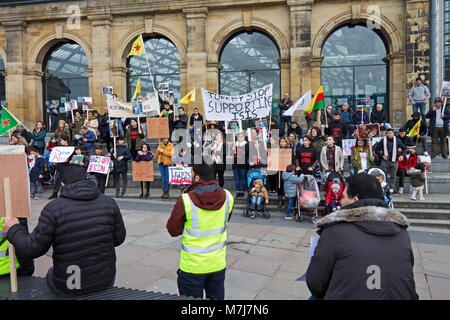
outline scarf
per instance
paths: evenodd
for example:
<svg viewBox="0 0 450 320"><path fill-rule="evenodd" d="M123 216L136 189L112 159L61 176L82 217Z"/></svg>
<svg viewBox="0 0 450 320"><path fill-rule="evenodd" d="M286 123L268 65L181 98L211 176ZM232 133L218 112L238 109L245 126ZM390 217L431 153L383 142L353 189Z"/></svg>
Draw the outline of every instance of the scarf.
<svg viewBox="0 0 450 320"><path fill-rule="evenodd" d="M397 156L397 148L396 137L393 138L393 143L392 158L391 160L392 162L396 162ZM386 135L383 139L384 156L389 157L387 147L387 137Z"/></svg>
<svg viewBox="0 0 450 320"><path fill-rule="evenodd" d="M331 147L331 148L327 146L326 153L327 160L328 166L330 171L335 171L335 146Z"/></svg>

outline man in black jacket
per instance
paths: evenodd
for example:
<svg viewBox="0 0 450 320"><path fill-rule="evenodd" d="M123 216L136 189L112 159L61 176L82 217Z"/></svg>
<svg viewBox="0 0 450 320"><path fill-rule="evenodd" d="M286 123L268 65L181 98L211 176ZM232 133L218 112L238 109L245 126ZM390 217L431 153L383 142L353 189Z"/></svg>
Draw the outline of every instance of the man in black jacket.
<svg viewBox="0 0 450 320"><path fill-rule="evenodd" d="M381 127L382 126L386 127L386 129L389 129L391 127L389 123L387 123L388 119L387 118L387 114L385 110L383 109L383 105L381 104L377 104L376 107L376 109L371 112L370 117L370 123L374 123L372 124L379 123Z"/></svg>
<svg viewBox="0 0 450 320"><path fill-rule="evenodd" d="M280 137L284 137L285 131L285 126L287 122L287 127L289 128L291 124L292 118L291 116L285 116L283 115L285 111L286 111L293 105L293 101L289 98L289 94L287 92L278 104L280 113Z"/></svg>
<svg viewBox="0 0 450 320"><path fill-rule="evenodd" d="M343 192L342 209L320 219L316 224L320 237L306 274L307 285L313 296L318 299L335 300L417 300L418 296L416 292L413 272L414 258L409 235L406 229L410 223L405 216L395 210L387 208L380 184L375 177L362 173L350 177L347 181Z"/></svg>
<svg viewBox="0 0 450 320"><path fill-rule="evenodd" d="M131 154L128 148L124 144L124 138L120 136L117 140L116 152L112 149L110 153L112 154L111 159L113 162L113 168L114 183L116 191L115 198L119 198L120 197L125 198L126 196L127 183L128 179L127 175L128 167L128 162L131 158ZM120 193L120 176L122 175L123 184L122 189L122 193Z"/></svg>
<svg viewBox="0 0 450 320"><path fill-rule="evenodd" d="M418 138L418 141L422 142L423 149L425 155L428 155L425 137L427 133L427 126L425 122L421 121L419 132L419 136L413 137L415 143L416 142ZM417 111L412 114L412 119L407 121L403 126L402 128L406 130L407 135L411 130L417 123L420 119L421 113Z"/></svg>
<svg viewBox="0 0 450 320"><path fill-rule="evenodd" d="M5 219L3 232L7 233L7 238L24 256L35 259L45 254L53 246L53 266L47 274L47 280L51 288L58 294L72 296L102 290L114 285L116 270L116 256L114 247L119 246L125 239L126 231L120 210L114 200L101 194L94 182L86 179L86 170L78 165L67 165L62 172L62 185L61 196L45 206L40 215L38 224L30 235L25 227L19 224L17 219Z"/></svg>
<svg viewBox="0 0 450 320"><path fill-rule="evenodd" d="M333 121L327 123L329 124L324 127L327 127L325 131L327 135L332 136L333 136L335 141L338 146L342 148L342 139L346 137L347 133L347 127L343 121L341 120L341 116L340 112L336 111L333 115Z"/></svg>

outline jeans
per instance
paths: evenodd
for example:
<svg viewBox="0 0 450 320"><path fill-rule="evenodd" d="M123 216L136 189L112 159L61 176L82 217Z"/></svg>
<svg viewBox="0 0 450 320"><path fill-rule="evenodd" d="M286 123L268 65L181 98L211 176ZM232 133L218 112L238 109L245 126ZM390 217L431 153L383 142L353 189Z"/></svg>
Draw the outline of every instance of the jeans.
<svg viewBox="0 0 450 320"><path fill-rule="evenodd" d="M207 299L216 300L224 300L225 296L225 289L224 285L225 277L225 270L218 273L211 274L205 275L195 275L191 274L178 270L177 272L178 276L177 281L178 288L180 295L197 298L203 298L203 291L205 291Z"/></svg>
<svg viewBox="0 0 450 320"><path fill-rule="evenodd" d="M251 204L250 209L253 210L261 211L262 207L263 196L252 196L251 199Z"/></svg>
<svg viewBox="0 0 450 320"><path fill-rule="evenodd" d="M389 172L390 177L389 178L389 185L392 190L395 186L396 182L396 174L398 167L398 162L393 162L389 160L387 161L383 159L381 161L381 167L386 173L387 176L389 170Z"/></svg>
<svg viewBox="0 0 450 320"><path fill-rule="evenodd" d="M101 174L97 174L95 175L96 179L97 186L101 193L104 194L106 186L105 187L106 181L106 179L107 175Z"/></svg>
<svg viewBox="0 0 450 320"><path fill-rule="evenodd" d="M166 191L168 191L170 187L169 182L169 172L168 167L170 166L167 166L162 163L159 164L159 169L161 174L162 182L162 189Z"/></svg>
<svg viewBox="0 0 450 320"><path fill-rule="evenodd" d="M286 216L289 216L292 209L295 203L296 197L291 197L293 198L289 198L288 206L286 212Z"/></svg>
<svg viewBox="0 0 450 320"><path fill-rule="evenodd" d="M42 195L43 191L43 189L42 185L40 181L32 182L30 180L30 192L31 196L38 195Z"/></svg>
<svg viewBox="0 0 450 320"><path fill-rule="evenodd" d="M288 129L291 125L291 121L292 123L291 116L286 116L280 115L280 137L284 137L285 133L285 125L287 122Z"/></svg>
<svg viewBox="0 0 450 320"><path fill-rule="evenodd" d="M417 102L411 106L413 106L413 112L417 112L419 108L422 116L422 120L425 124L426 118L426 106L424 102Z"/></svg>
<svg viewBox="0 0 450 320"><path fill-rule="evenodd" d="M247 170L245 169L234 169L233 172L235 180L236 190L238 192L245 192L245 191L247 188L246 182L247 176Z"/></svg>
<svg viewBox="0 0 450 320"><path fill-rule="evenodd" d="M125 172L118 172L120 173L114 172L114 183L116 191L116 194L120 194L120 176L122 175L123 186L122 187L122 195L124 195L126 194L127 184L127 171L123 171Z"/></svg>

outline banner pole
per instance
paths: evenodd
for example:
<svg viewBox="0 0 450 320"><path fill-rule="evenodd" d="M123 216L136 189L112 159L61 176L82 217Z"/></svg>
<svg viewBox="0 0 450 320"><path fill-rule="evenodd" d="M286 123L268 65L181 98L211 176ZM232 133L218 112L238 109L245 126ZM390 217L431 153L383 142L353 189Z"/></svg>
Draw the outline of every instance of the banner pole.
<svg viewBox="0 0 450 320"><path fill-rule="evenodd" d="M444 109L445 111L447 101L447 97L445 97L444 100L444 104L441 109L441 114L444 114Z"/></svg>
<svg viewBox="0 0 450 320"><path fill-rule="evenodd" d="M147 57L145 53L144 55L146 59L147 64L149 71L150 76L152 83L153 88L155 88L153 77L151 71L150 65Z"/></svg>
<svg viewBox="0 0 450 320"><path fill-rule="evenodd" d="M116 153L116 137L114 137L114 153Z"/></svg>
<svg viewBox="0 0 450 320"><path fill-rule="evenodd" d="M74 118L73 109L71 109L72 122L74 122Z"/></svg>
<svg viewBox="0 0 450 320"><path fill-rule="evenodd" d="M427 172L425 168L425 188L427 196L428 194L428 187L427 176Z"/></svg>
<svg viewBox="0 0 450 320"><path fill-rule="evenodd" d="M15 257L15 249L13 245L9 241L8 245L9 255L9 262L11 286L11 292L18 292L18 286L16 266ZM5 200L6 218L12 218L12 206L11 193L10 178L4 178L4 192Z"/></svg>
<svg viewBox="0 0 450 320"><path fill-rule="evenodd" d="M108 184L109 176L110 172L109 168L108 171L106 179L105 188L107 188Z"/></svg>

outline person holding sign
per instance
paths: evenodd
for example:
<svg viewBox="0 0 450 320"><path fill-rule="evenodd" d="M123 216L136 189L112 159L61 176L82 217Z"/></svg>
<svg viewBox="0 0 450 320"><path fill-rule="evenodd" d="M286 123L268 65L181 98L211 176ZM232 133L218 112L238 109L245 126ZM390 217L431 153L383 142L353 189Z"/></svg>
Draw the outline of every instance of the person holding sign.
<svg viewBox="0 0 450 320"><path fill-rule="evenodd" d="M43 192L42 183L44 176L45 162L44 158L39 155L37 148L33 147L30 150L30 154L28 157L28 164L30 184L30 195L31 199L35 198L40 200Z"/></svg>
<svg viewBox="0 0 450 320"><path fill-rule="evenodd" d="M369 145L368 139L357 138L356 145L351 152L351 162L354 169L356 173L360 173L367 170L371 167L373 162L375 159L372 154L371 149Z"/></svg>
<svg viewBox="0 0 450 320"><path fill-rule="evenodd" d="M169 199L169 187L170 189L169 180L169 166L173 166L172 158L174 150L173 149L174 147L172 143L170 143L168 138L163 138L159 143L158 148L155 154L158 160L159 169L161 174L162 182L163 193L161 198L165 199Z"/></svg>
<svg viewBox="0 0 450 320"><path fill-rule="evenodd" d="M75 117L71 124L72 132L72 140L74 141L78 140L77 136L81 135L81 129L84 125L84 119L80 111L78 110L77 109L74 113Z"/></svg>
<svg viewBox="0 0 450 320"><path fill-rule="evenodd" d="M152 161L153 159L153 155L150 150L150 148L148 144L143 144L135 158L136 163L137 162L144 161ZM149 198L150 185L150 181L145 181L145 198ZM141 186L141 193L138 198L143 198L144 196L144 182L142 181L140 182Z"/></svg>
<svg viewBox="0 0 450 320"><path fill-rule="evenodd" d="M406 146L407 148L406 156L404 157L403 161L399 161L398 166L397 175L399 178L399 194L403 194L404 182L404 178L408 170L415 167L416 166L418 162L418 158L414 148L415 148L415 145L411 142L407 142Z"/></svg>
<svg viewBox="0 0 450 320"><path fill-rule="evenodd" d="M110 153L112 154L111 159L113 162L114 172L113 170L114 176L114 183L116 191L115 198L120 198L118 197L126 198L127 181L128 181L127 175L128 169L128 165L127 161L131 159L131 155L129 150L124 144L124 137L119 137L117 141L117 145L116 150L111 149ZM122 193L120 193L120 176L122 176L123 185L122 186Z"/></svg>
<svg viewBox="0 0 450 320"><path fill-rule="evenodd" d="M130 150L131 155L132 159L135 159L138 152L142 148L143 144L143 140L145 137L144 131L142 127L143 126L138 127L138 123L136 119L131 119L131 124L127 128L125 139L126 144Z"/></svg>
<svg viewBox="0 0 450 320"><path fill-rule="evenodd" d="M170 104L168 101L164 101L164 108L160 113L160 117L166 117L168 118L169 128L169 137L171 137L173 129L174 123L173 124L174 115L173 111L170 108ZM169 139L170 141L170 138Z"/></svg>
<svg viewBox="0 0 450 320"><path fill-rule="evenodd" d="M107 174L102 173L98 172L93 172L94 176L95 175L97 187L102 194L104 194L106 186ZM95 155L99 157L104 157L103 153L103 149L102 145L97 145L95 151ZM112 169L112 161L110 161L109 166L109 173L111 173ZM88 162L89 164L89 160L88 158Z"/></svg>
<svg viewBox="0 0 450 320"><path fill-rule="evenodd" d="M443 106L442 98L438 97L434 101L434 107L430 108L427 114L426 113L426 118L430 119L428 130L428 135L432 137L432 148L431 157L433 158L437 155L438 145L438 138L440 141L440 150L443 158L448 158L447 153L446 138L446 134L448 130L448 120L450 120L450 108Z"/></svg>

